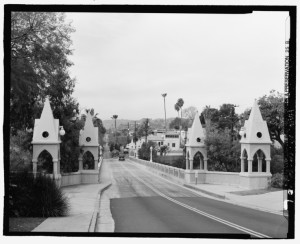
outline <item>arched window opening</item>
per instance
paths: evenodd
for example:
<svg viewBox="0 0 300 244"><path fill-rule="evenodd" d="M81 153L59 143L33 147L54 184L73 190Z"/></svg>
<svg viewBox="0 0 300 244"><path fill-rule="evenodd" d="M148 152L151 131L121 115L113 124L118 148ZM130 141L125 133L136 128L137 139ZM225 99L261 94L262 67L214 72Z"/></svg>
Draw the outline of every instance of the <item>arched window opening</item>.
<svg viewBox="0 0 300 244"><path fill-rule="evenodd" d="M85 170L94 169L94 158L93 154L89 151L88 151L84 153L83 158L83 169Z"/></svg>
<svg viewBox="0 0 300 244"><path fill-rule="evenodd" d="M47 150L43 150L39 155L37 161L37 171L38 173L47 174L52 174L53 172L53 159L51 155Z"/></svg>
<svg viewBox="0 0 300 244"><path fill-rule="evenodd" d="M248 172L248 155L246 149L244 149L242 155L242 156L244 159L244 172Z"/></svg>
<svg viewBox="0 0 300 244"><path fill-rule="evenodd" d="M266 172L266 166L265 155L262 150L259 149L254 155L253 159L253 163L252 170L254 172Z"/></svg>
<svg viewBox="0 0 300 244"><path fill-rule="evenodd" d="M199 152L199 151L194 155L193 164L193 169L204 169L204 159L202 153Z"/></svg>

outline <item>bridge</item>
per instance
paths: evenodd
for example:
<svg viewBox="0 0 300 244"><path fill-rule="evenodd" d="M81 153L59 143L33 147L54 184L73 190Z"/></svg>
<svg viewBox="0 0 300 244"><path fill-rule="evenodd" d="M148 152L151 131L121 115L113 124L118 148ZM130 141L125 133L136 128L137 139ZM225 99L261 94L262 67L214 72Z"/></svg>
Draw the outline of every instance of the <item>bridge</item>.
<svg viewBox="0 0 300 244"><path fill-rule="evenodd" d="M108 222L113 228L114 232L125 233L187 233L217 235L226 235L230 234L237 235L245 235L245 237L260 238L285 238L287 231L287 221L280 213L264 211L252 208L248 206L242 206L225 199L220 198L202 191L194 190L176 181L173 176L169 176L154 166L138 163L134 158L128 158L124 161L120 161L117 158L113 159L105 159L102 164L100 178L104 181L111 181L111 186L102 193L100 203L100 211L102 205L109 205L108 212L100 217L98 222L97 231L105 231Z"/></svg>

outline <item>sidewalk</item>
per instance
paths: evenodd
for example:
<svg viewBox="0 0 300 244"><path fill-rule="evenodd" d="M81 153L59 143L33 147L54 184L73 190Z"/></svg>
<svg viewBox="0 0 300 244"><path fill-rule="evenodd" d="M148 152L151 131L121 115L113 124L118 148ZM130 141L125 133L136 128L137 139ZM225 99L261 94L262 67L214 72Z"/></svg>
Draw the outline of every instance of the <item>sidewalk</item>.
<svg viewBox="0 0 300 244"><path fill-rule="evenodd" d="M101 183L99 184L91 184L79 185L63 187L62 189L65 194L69 199L70 207L70 211L68 216L64 217L54 217L48 218L32 231L35 232L94 232L96 226L97 213L99 209L99 200L101 191L108 187L111 183Z"/></svg>
<svg viewBox="0 0 300 244"><path fill-rule="evenodd" d="M186 184L183 186L196 190L200 192L229 202L234 204L264 211L279 214L283 214L283 210L284 192L283 190L274 191L262 190L248 190L232 186L219 185L205 184Z"/></svg>

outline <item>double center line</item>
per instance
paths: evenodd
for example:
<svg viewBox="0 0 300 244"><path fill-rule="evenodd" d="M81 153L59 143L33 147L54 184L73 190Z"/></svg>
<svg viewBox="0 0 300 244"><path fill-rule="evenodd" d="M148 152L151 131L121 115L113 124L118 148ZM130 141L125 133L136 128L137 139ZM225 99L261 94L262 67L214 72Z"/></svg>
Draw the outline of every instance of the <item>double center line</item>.
<svg viewBox="0 0 300 244"><path fill-rule="evenodd" d="M139 177L135 175L123 164L121 164L124 169L135 178L139 181L146 185L149 188L160 196L174 203L192 211L196 213L206 217L214 220L218 222L226 225L249 234L258 238L271 238L271 237L244 227L225 220L215 216L202 211L183 203L176 200L164 194L157 189L152 186Z"/></svg>

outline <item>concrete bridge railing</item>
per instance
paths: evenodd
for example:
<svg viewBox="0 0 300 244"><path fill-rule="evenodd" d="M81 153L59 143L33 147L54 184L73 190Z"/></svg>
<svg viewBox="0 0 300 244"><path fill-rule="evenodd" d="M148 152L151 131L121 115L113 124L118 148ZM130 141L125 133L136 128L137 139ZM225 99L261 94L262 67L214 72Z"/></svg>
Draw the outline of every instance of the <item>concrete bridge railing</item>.
<svg viewBox="0 0 300 244"><path fill-rule="evenodd" d="M157 163L144 160L140 159L130 156L129 158L133 161L142 165L146 167L152 171L152 172L157 173L163 177L170 178L175 181L182 183L186 182L185 181L185 170L183 169L178 168L170 166Z"/></svg>
<svg viewBox="0 0 300 244"><path fill-rule="evenodd" d="M164 177L168 178L173 181L184 184L195 184L196 182L199 184L210 184L223 185L234 186L247 189L263 189L267 188L271 184L267 181L270 181L268 174L263 172L242 173L234 172L225 172L202 170L186 170L166 165L161 164L140 159L134 157L130 157L131 160L144 166L149 170Z"/></svg>

